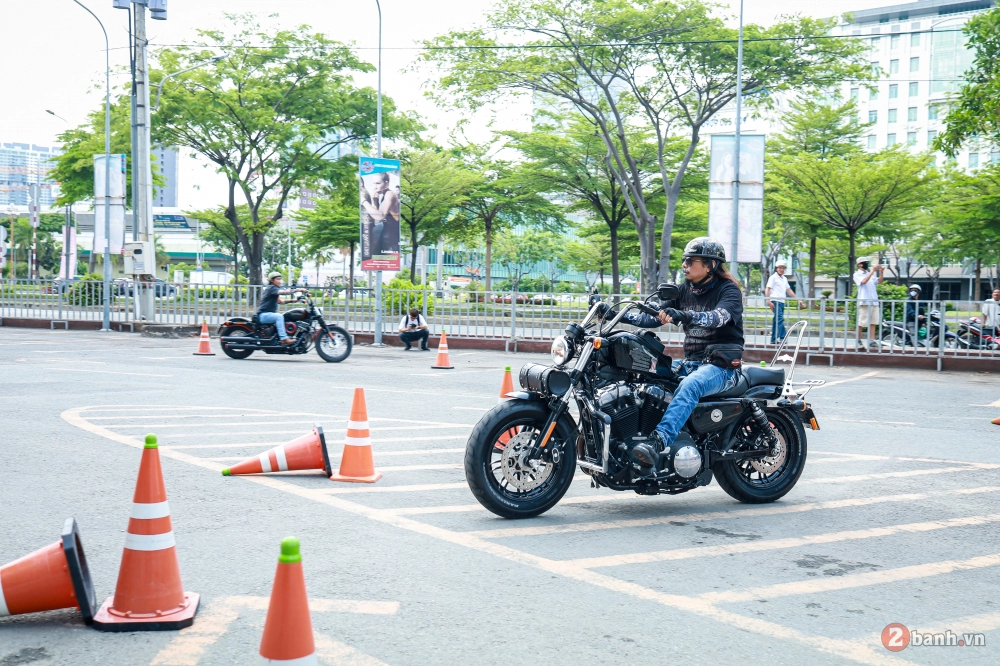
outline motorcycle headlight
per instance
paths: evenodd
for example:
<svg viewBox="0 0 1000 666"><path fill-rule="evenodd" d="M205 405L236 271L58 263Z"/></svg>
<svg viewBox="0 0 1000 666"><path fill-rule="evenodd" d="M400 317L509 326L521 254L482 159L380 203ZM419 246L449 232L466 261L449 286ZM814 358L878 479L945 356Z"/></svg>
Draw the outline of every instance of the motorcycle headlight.
<svg viewBox="0 0 1000 666"><path fill-rule="evenodd" d="M553 341L550 350L554 364L561 366L566 364L572 358L574 347L564 336L558 336Z"/></svg>

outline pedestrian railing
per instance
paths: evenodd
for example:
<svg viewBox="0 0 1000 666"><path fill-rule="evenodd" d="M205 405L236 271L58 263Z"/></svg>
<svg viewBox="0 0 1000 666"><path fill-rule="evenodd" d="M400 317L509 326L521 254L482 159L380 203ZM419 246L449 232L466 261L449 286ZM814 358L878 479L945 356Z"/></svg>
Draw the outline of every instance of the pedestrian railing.
<svg viewBox="0 0 1000 666"><path fill-rule="evenodd" d="M1000 337L990 336L991 331L968 325L972 316L984 323L979 303L959 303L956 308L949 303L930 301L880 301L877 312L861 313L870 315L871 326L858 327L859 305L854 299L832 298L786 300L782 307L771 308L764 297L752 296L744 300L743 323L747 348L769 348L784 333L774 320L788 326L800 320L809 324L802 341L802 351L810 355L841 353L978 358L1000 360ZM395 335L403 315L414 307L425 316L433 335L445 330L453 337L514 341L548 341L561 334L568 323L582 320L588 310L587 293L524 293L428 289L383 289L382 335ZM103 316L103 282L5 279L0 280L0 317L76 321L101 321ZM196 326L206 320L213 328L233 316L251 317L261 296L262 286L234 285L159 284L140 288L152 291L154 307L153 323ZM376 300L372 289L339 290L310 288L310 293L326 318L356 333L374 333L376 326ZM131 283L112 284L110 313L112 322L148 321L141 311L142 293L137 296ZM684 333L672 324L657 329L661 338L667 345L681 345ZM603 297L608 304L636 296L623 294Z"/></svg>

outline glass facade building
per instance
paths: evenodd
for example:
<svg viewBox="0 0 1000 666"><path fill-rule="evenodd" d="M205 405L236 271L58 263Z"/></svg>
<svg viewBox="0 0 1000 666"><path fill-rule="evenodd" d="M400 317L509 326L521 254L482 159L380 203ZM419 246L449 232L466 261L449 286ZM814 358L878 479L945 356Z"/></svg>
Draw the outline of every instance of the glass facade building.
<svg viewBox="0 0 1000 666"><path fill-rule="evenodd" d="M47 177L54 165L51 160L62 152L58 149L23 143L11 143L1 142L0 147L0 206L27 206L29 185L36 184L40 186L42 208L50 208L59 194L58 184Z"/></svg>

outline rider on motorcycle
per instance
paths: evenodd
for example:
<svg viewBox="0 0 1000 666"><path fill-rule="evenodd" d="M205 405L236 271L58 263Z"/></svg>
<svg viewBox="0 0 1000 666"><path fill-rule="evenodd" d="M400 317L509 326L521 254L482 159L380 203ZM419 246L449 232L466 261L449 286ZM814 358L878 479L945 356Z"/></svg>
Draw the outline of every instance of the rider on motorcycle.
<svg viewBox="0 0 1000 666"><path fill-rule="evenodd" d="M282 345L294 344L295 340L287 336L284 318L282 313L278 312L278 305L288 302L279 297L296 293L306 293L307 289L281 290L283 275L276 270L268 274L268 286L264 289L257 309L258 321L263 324L275 324Z"/></svg>
<svg viewBox="0 0 1000 666"><path fill-rule="evenodd" d="M730 389L738 383L744 340L742 316L743 306L742 292L734 277L724 268L725 250L721 243L710 237L698 237L689 242L684 250L682 268L686 278L674 307L663 308L657 317L639 313L627 313L625 319L635 326L653 328L672 322L682 325L685 332L684 361L674 361L673 370L682 380L659 424L651 435L664 449L673 443L701 397ZM632 457L645 466L655 466L658 452L646 443L639 443L632 451Z"/></svg>
<svg viewBox="0 0 1000 666"><path fill-rule="evenodd" d="M908 296L904 310L904 328L910 330L915 340L917 336L917 330L919 322L926 310L926 306L921 306L918 302L921 296L922 288L916 284L911 284L908 288Z"/></svg>

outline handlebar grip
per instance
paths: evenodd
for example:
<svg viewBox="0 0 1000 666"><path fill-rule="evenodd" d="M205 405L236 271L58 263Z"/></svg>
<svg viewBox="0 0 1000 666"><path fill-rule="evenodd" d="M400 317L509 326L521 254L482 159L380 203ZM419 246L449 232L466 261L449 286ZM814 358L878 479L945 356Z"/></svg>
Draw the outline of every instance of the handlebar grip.
<svg viewBox="0 0 1000 666"><path fill-rule="evenodd" d="M658 317L660 311L643 303L639 303L638 306L641 311L649 315L654 317Z"/></svg>

